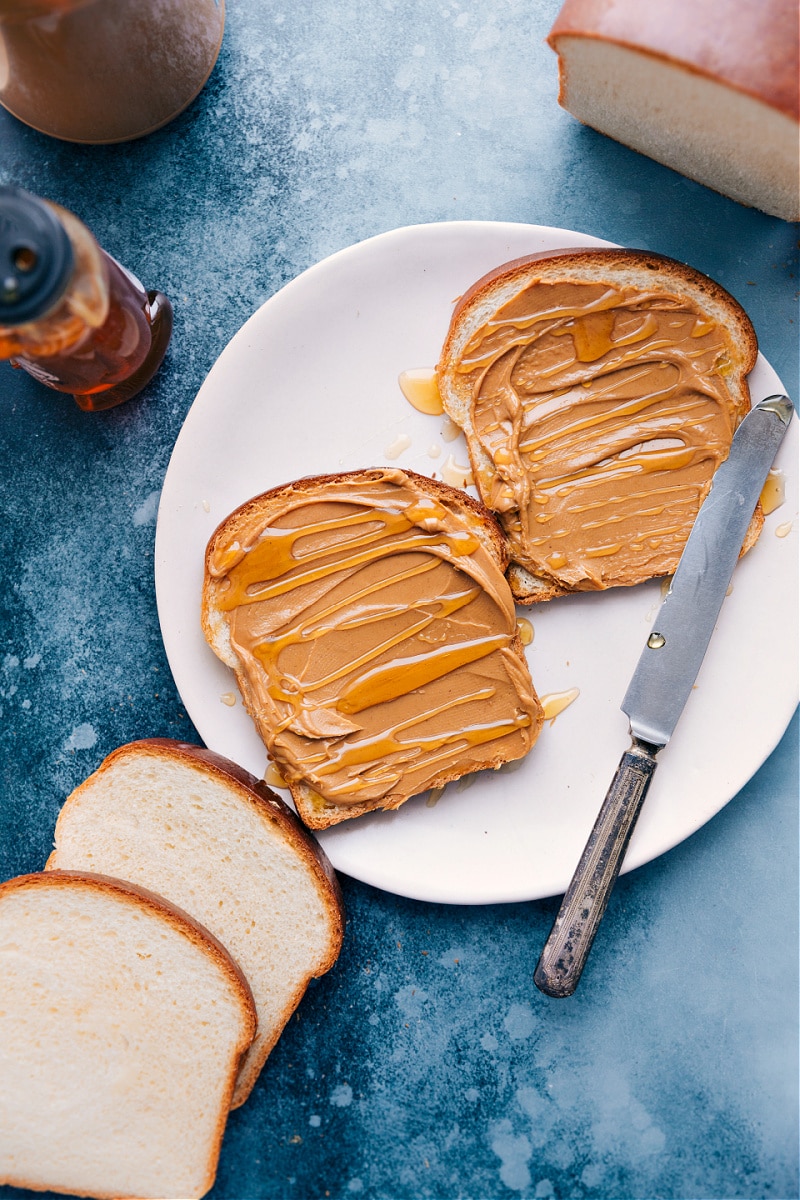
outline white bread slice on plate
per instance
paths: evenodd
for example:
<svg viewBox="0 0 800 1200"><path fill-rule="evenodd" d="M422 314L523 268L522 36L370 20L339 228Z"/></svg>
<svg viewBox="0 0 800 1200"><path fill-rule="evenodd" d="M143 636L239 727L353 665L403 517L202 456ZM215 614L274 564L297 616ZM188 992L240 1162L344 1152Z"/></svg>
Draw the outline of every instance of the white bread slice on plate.
<svg viewBox="0 0 800 1200"><path fill-rule="evenodd" d="M531 682L507 581L505 542L492 514L466 493L410 471L383 467L297 480L248 501L223 521L208 544L202 602L203 631L214 652L234 671L247 710L288 785L300 817L311 828L320 829L380 808L396 808L412 796L477 770L496 767L526 754L541 729L542 711Z"/></svg>
<svg viewBox="0 0 800 1200"><path fill-rule="evenodd" d="M166 739L148 739L124 745L109 755L96 771L67 798L56 823L54 848L46 869L92 870L145 886L191 914L224 945L246 976L256 1003L259 1030L241 1065L231 1103L236 1108L246 1100L266 1059L312 979L325 973L334 964L341 946L344 922L341 892L327 858L290 809L265 784L225 758L195 746Z"/></svg>
<svg viewBox="0 0 800 1200"><path fill-rule="evenodd" d="M798 122L798 0L637 0L566 0L547 38L559 57L560 104L585 124L742 203L792 222L800 220L800 126Z"/></svg>
<svg viewBox="0 0 800 1200"><path fill-rule="evenodd" d="M476 485L486 505L496 513L509 542L509 581L517 602L530 603L573 592L633 584L673 573L716 466L727 456L734 431L751 406L746 378L759 353L753 327L742 307L714 281L684 264L650 252L620 249L567 249L531 255L500 266L477 281L457 302L436 372L445 412L464 430ZM758 508L745 545L755 541L764 519Z"/></svg>
<svg viewBox="0 0 800 1200"><path fill-rule="evenodd" d="M241 1057L256 1031L255 1008L245 979L223 947L185 913L143 889L95 874L50 872L17 877L0 886L0 1184L103 1198L200 1198L212 1187L232 1092Z"/></svg>

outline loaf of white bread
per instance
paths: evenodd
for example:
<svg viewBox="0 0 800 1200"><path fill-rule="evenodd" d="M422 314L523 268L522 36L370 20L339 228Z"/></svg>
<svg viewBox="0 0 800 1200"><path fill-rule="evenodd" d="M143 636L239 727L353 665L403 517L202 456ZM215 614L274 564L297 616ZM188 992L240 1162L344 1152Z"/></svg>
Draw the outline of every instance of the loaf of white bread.
<svg viewBox="0 0 800 1200"><path fill-rule="evenodd" d="M798 0L566 0L548 36L549 43L559 56L560 103L579 120L659 162L742 203L789 221L800 221L800 128L798 121Z"/></svg>
<svg viewBox="0 0 800 1200"><path fill-rule="evenodd" d="M43 873L7 882L0 893L0 1183L105 1198L196 1200L212 1187L228 1109L242 1103L310 981L331 968L340 950L344 920L341 894L329 861L295 815L267 786L231 762L202 748L165 739L148 739L120 747L67 799L56 824L55 848Z"/></svg>
<svg viewBox="0 0 800 1200"><path fill-rule="evenodd" d="M96 874L51 872L17 877L0 886L0 1184L105 1198L198 1198L211 1188L239 1064L257 1029L255 1007L244 977L226 950L189 916L148 891Z"/></svg>

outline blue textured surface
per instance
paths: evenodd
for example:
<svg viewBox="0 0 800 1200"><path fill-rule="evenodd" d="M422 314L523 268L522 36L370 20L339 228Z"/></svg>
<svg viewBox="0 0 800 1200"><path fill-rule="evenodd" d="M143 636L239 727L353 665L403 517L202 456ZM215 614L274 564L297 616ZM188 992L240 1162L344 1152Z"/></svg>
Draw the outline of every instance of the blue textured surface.
<svg viewBox="0 0 800 1200"><path fill-rule="evenodd" d="M726 200L579 125L556 105L556 58L543 43L558 0L379 3L321 0L312 7L234 0L218 65L199 99L168 128L125 146L77 147L40 136L0 110L0 181L18 183L77 212L107 250L175 301L176 327L167 363L143 397L107 414L90 414L0 364L3 555L2 581L0 879L43 866L62 799L118 744L150 734L196 739L170 677L159 634L153 587L153 542L158 495L175 437L204 376L242 321L285 282L331 251L401 224L459 218L503 219L565 226L678 257L713 275L747 307L764 351L795 399L798 393L796 228ZM569 1001L547 1000L532 987L531 972L555 913L556 901L474 909L413 903L343 879L349 918L344 952L334 971L312 988L274 1052L248 1104L229 1119L213 1200L563 1198L796 1198L798 1194L797 720L777 750L739 797L688 842L620 881L578 994ZM30 1194L0 1186L2 1200Z"/></svg>

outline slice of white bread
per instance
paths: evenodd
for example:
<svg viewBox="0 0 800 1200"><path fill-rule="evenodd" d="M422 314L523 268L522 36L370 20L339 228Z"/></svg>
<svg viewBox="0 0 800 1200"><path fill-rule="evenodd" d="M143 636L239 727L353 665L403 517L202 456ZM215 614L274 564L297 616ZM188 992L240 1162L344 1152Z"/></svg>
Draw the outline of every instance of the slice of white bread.
<svg viewBox="0 0 800 1200"><path fill-rule="evenodd" d="M265 784L225 758L195 746L165 739L150 739L127 744L114 751L67 799L56 822L54 848L46 869L91 870L145 886L189 913L219 939L240 966L253 992L258 1016L258 1033L242 1062L231 1104L234 1108L246 1100L266 1059L312 979L325 973L334 963L341 947L344 919L340 889L327 858L290 809Z"/></svg>
<svg viewBox="0 0 800 1200"><path fill-rule="evenodd" d="M189 916L146 890L95 874L50 872L14 878L0 887L0 1184L103 1198L200 1198L212 1187L234 1082L241 1058L256 1030L255 1008L245 979L223 947Z"/></svg>
<svg viewBox="0 0 800 1200"><path fill-rule="evenodd" d="M585 124L738 201L790 221L800 221L800 126L798 122L798 0L613 0L566 0L549 34L548 42L559 55L560 104Z"/></svg>
<svg viewBox="0 0 800 1200"><path fill-rule="evenodd" d="M580 590L597 590L672 573L716 466L727 456L733 432L751 405L746 377L759 353L753 327L741 306L718 284L686 265L647 251L570 248L528 256L500 266L477 281L457 302L436 372L444 409L465 432L474 477L484 502L497 513L509 542L509 580L517 602L529 603ZM756 539L764 519L758 509L746 545Z"/></svg>
<svg viewBox="0 0 800 1200"><path fill-rule="evenodd" d="M542 710L534 691L517 628L513 600L503 573L506 564L505 541L491 513L466 493L418 474L391 467L297 480L250 500L223 521L208 544L202 603L203 631L214 652L234 671L247 710L287 782L302 820L317 830L380 808L396 808L412 796L476 770L496 767L526 754L541 729Z"/></svg>

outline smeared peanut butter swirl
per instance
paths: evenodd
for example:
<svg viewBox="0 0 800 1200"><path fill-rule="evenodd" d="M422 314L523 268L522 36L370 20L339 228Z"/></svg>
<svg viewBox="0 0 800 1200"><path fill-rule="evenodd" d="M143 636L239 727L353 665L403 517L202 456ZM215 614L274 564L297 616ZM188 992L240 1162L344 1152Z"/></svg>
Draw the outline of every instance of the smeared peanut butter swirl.
<svg viewBox="0 0 800 1200"><path fill-rule="evenodd" d="M536 282L524 288L471 337L457 368L471 383L473 432L489 461L477 473L482 500L500 516L515 559L537 575L572 589L595 589L673 572L714 470L726 456L739 414L723 381L731 367L722 330L678 296L597 282Z"/></svg>
<svg viewBox="0 0 800 1200"><path fill-rule="evenodd" d="M206 565L217 584L214 604L229 622L231 646L242 668L237 673L246 704L268 748L288 780L305 780L325 802L341 806L378 800L388 808L433 785L525 754L538 733L542 717L518 639L513 601L499 563L466 519L413 476L390 468L325 479L309 490L284 488L237 525L235 539L217 539Z"/></svg>

